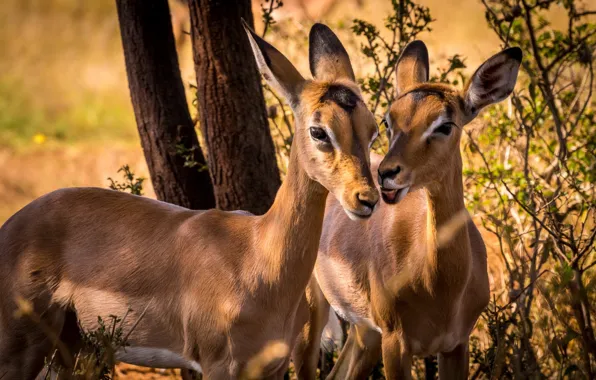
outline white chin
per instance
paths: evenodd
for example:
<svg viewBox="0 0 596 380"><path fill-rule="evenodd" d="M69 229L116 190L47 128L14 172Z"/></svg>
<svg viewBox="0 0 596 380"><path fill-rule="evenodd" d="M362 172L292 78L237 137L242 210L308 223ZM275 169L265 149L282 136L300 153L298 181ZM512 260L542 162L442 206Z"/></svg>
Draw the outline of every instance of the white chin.
<svg viewBox="0 0 596 380"><path fill-rule="evenodd" d="M353 221L359 221L364 219L369 215L360 215L348 210L345 207L344 210L348 217Z"/></svg>
<svg viewBox="0 0 596 380"><path fill-rule="evenodd" d="M408 194L410 187L411 186L407 186L407 187L400 189L397 192L397 201L399 202L404 199L407 194Z"/></svg>

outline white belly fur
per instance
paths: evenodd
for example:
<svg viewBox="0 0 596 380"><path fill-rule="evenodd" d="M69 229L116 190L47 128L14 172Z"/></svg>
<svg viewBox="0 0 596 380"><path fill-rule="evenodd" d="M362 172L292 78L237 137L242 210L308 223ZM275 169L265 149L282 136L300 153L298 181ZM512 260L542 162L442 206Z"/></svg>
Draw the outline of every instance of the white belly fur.
<svg viewBox="0 0 596 380"><path fill-rule="evenodd" d="M189 360L174 352L165 349L145 347L128 347L122 348L116 353L116 360L130 364L148 367L161 368L183 368L193 370L202 373L202 369L199 363Z"/></svg>

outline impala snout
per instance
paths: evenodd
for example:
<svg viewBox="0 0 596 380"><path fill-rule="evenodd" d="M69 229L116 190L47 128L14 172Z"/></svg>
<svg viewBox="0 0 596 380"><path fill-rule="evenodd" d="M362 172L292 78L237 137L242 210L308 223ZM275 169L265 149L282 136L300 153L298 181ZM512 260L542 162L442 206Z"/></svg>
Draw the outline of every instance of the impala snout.
<svg viewBox="0 0 596 380"><path fill-rule="evenodd" d="M410 171L404 169L403 165L396 163L388 163L382 162L378 171L378 181L380 186L383 199L387 204L393 204L402 200L408 193L412 184L412 176Z"/></svg>
<svg viewBox="0 0 596 380"><path fill-rule="evenodd" d="M350 196L344 197L342 204L347 214L352 220L365 219L371 216L379 200L379 194L377 189L372 186L366 186L354 191Z"/></svg>
<svg viewBox="0 0 596 380"><path fill-rule="evenodd" d="M379 185L383 188L391 189L395 187L394 181L396 176L401 172L401 166L397 165L394 169L387 169L383 170L379 169L378 174L378 179Z"/></svg>
<svg viewBox="0 0 596 380"><path fill-rule="evenodd" d="M367 189L356 193L356 198L365 209L370 210L368 216L371 214L379 200L379 196L378 191L374 188L370 188L372 189Z"/></svg>

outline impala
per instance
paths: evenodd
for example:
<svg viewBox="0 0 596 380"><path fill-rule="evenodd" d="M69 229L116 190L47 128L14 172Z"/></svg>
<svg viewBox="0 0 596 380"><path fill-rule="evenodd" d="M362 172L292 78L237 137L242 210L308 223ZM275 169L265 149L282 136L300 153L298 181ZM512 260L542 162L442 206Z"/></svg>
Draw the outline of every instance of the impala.
<svg viewBox="0 0 596 380"><path fill-rule="evenodd" d="M370 172L369 146L378 130L374 118L363 102L356 84L348 55L337 37L325 25L315 24L310 33L310 65L314 80L305 80L283 55L245 26L259 69L267 82L289 101L295 115L296 128L287 175L270 210L264 216L254 216L244 212L193 211L154 200L99 188L71 188L58 190L33 201L8 220L0 230L0 379L32 379L41 369L45 358L56 342L38 322L14 317L17 299L27 300L43 323L62 337L77 327L77 319L84 330L97 328L97 316L127 315L124 326L130 346L117 353L118 360L144 366L200 369L208 379L250 378L283 378L295 339L309 315L304 292L315 264L328 191L332 192L349 216L354 219L370 217L379 197Z"/></svg>
<svg viewBox="0 0 596 380"><path fill-rule="evenodd" d="M349 336L329 378L346 379L365 379L382 354L387 379L410 379L412 356L438 354L440 378L468 378L468 337L489 299L489 290L485 244L465 209L462 180L462 162L459 146L463 128L486 106L505 99L514 89L522 54L520 48L510 48L490 58L478 68L463 93L448 85L428 82L429 62L426 46L417 40L406 47L396 66L396 98L385 117L391 145L386 157L373 157L372 171L377 172L384 202L370 219L358 223L346 220L336 199L329 197L317 262L307 293L311 309L310 320L301 334L294 353L295 368L301 378L314 378L321 331L327 322L330 304L337 314L351 323Z"/></svg>

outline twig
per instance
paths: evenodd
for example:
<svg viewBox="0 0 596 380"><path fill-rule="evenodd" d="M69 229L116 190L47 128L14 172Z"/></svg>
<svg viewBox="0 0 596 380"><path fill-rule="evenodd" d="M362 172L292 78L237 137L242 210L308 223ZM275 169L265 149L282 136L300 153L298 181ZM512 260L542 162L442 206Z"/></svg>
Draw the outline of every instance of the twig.
<svg viewBox="0 0 596 380"><path fill-rule="evenodd" d="M144 316L150 304L153 300L149 301L151 302L148 302L145 308L126 335L122 341L121 346L125 344L127 342L130 335L134 330L140 322L141 320Z"/></svg>
<svg viewBox="0 0 596 380"><path fill-rule="evenodd" d="M267 86L266 88L276 100L279 104L282 116L282 117L287 128L291 138L293 139L294 135L292 125L287 116L285 112L285 109L283 100L271 89Z"/></svg>

